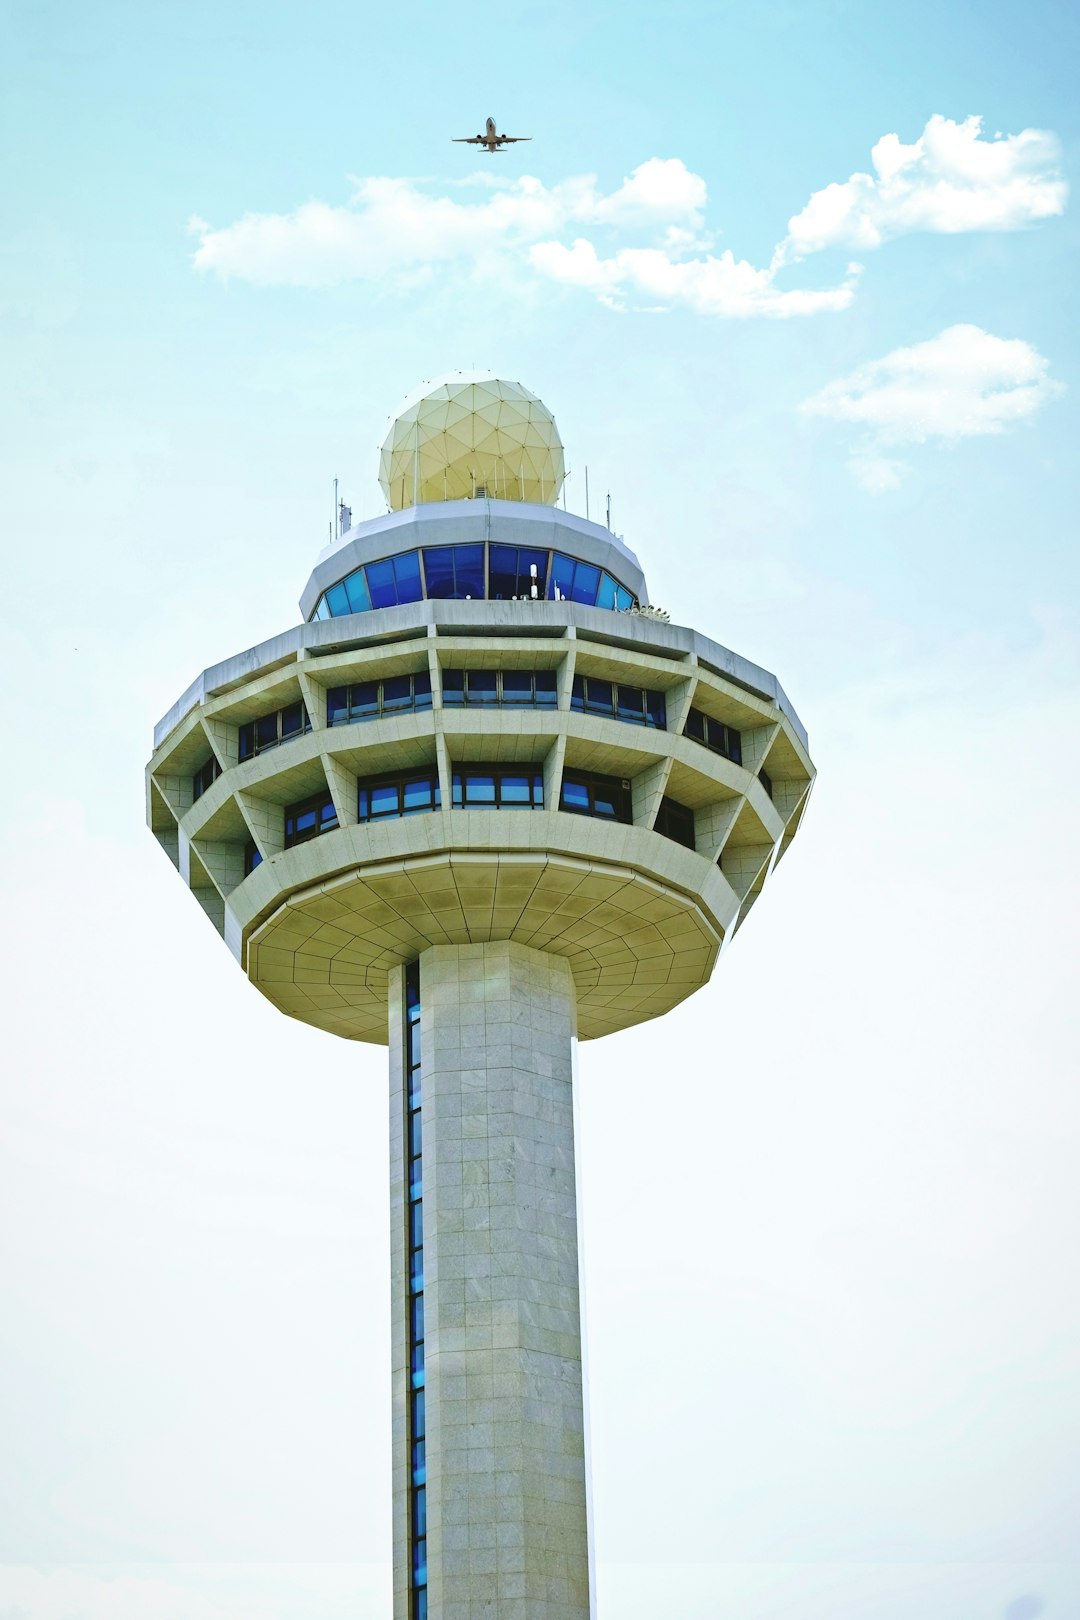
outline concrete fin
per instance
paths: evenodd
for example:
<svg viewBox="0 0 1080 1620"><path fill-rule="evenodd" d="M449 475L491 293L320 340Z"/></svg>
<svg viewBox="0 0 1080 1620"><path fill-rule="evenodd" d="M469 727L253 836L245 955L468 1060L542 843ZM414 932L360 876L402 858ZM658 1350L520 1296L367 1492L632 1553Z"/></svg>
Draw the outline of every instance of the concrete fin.
<svg viewBox="0 0 1080 1620"><path fill-rule="evenodd" d="M631 778L631 787L633 820L636 825L652 828L671 773L672 761L670 756L657 761Z"/></svg>
<svg viewBox="0 0 1080 1620"><path fill-rule="evenodd" d="M264 859L284 850L284 814L282 806L260 797L248 790L239 790L236 795L236 801L242 813L250 835Z"/></svg>
<svg viewBox="0 0 1080 1620"><path fill-rule="evenodd" d="M332 755L324 755L322 761L326 774L327 785L337 813L339 823L341 827L356 825L358 821L356 777Z"/></svg>
<svg viewBox="0 0 1080 1620"><path fill-rule="evenodd" d="M214 887L199 887L192 890L195 897L221 937L224 938L225 930L225 907L223 898Z"/></svg>
<svg viewBox="0 0 1080 1620"><path fill-rule="evenodd" d="M192 842L192 863L197 858L210 881L222 896L226 896L245 879L245 841L195 838Z"/></svg>

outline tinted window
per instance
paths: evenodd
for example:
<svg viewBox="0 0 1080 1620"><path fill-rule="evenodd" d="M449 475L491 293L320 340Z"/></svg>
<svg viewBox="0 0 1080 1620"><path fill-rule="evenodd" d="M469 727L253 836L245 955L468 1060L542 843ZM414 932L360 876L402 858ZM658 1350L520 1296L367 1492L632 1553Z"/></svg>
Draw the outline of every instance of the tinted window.
<svg viewBox="0 0 1080 1620"><path fill-rule="evenodd" d="M604 819L628 823L632 820L629 783L616 778L569 770L564 774L559 807L574 813L591 815Z"/></svg>
<svg viewBox="0 0 1080 1620"><path fill-rule="evenodd" d="M442 676L443 704L449 706L463 705L465 701L465 670L443 669Z"/></svg>
<svg viewBox="0 0 1080 1620"><path fill-rule="evenodd" d="M453 772L453 804L460 808L543 808L543 789L542 772L537 769L524 770L520 767L460 766Z"/></svg>
<svg viewBox="0 0 1080 1620"><path fill-rule="evenodd" d="M695 849L695 827L693 810L665 796L660 803L655 823L655 829L665 836L691 849Z"/></svg>
<svg viewBox="0 0 1080 1620"><path fill-rule="evenodd" d="M370 611L371 606L371 600L362 569L357 569L343 581L349 605L350 612Z"/></svg>
<svg viewBox="0 0 1080 1620"><path fill-rule="evenodd" d="M531 597L535 585L537 598L543 599L546 594L548 555L547 550L492 545L489 549L489 595L497 600L519 597Z"/></svg>
<svg viewBox="0 0 1080 1620"><path fill-rule="evenodd" d="M485 593L484 582L484 545L467 545L451 547L424 548L424 569L428 597L435 599L482 599Z"/></svg>

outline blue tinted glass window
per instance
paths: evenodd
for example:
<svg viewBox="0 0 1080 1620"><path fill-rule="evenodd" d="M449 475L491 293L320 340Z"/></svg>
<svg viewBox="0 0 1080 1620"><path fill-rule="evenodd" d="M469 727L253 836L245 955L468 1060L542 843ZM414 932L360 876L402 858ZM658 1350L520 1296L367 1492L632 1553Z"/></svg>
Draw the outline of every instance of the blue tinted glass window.
<svg viewBox="0 0 1080 1620"><path fill-rule="evenodd" d="M618 611L628 611L634 604L634 598L631 592L624 586L618 585L616 591L616 598L615 605Z"/></svg>
<svg viewBox="0 0 1080 1620"><path fill-rule="evenodd" d="M436 599L481 599L484 595L484 547L480 545L424 548L424 567L428 597Z"/></svg>
<svg viewBox="0 0 1080 1620"><path fill-rule="evenodd" d="M353 720L371 718L379 713L379 686L377 682L363 682L351 687L350 716Z"/></svg>
<svg viewBox="0 0 1080 1620"><path fill-rule="evenodd" d="M355 612L369 611L371 607L371 601L362 569L357 569L342 581L350 604L350 611Z"/></svg>
<svg viewBox="0 0 1080 1620"><path fill-rule="evenodd" d="M388 559L368 564L366 569L368 586L373 607L377 609L397 605L397 587L392 560Z"/></svg>
<svg viewBox="0 0 1080 1620"><path fill-rule="evenodd" d="M259 718L255 724L255 743L256 751L272 746L278 741L278 712Z"/></svg>
<svg viewBox="0 0 1080 1620"><path fill-rule="evenodd" d="M418 553L413 551L401 554L393 559L393 564L397 587L399 603L406 603L421 600L422 594Z"/></svg>
<svg viewBox="0 0 1080 1620"><path fill-rule="evenodd" d="M564 554L555 552L552 561L552 598L562 597L572 599L575 567L574 560Z"/></svg>
<svg viewBox="0 0 1080 1620"><path fill-rule="evenodd" d="M557 700L556 671L552 670L536 671L535 678L536 700L538 706L551 707L556 706Z"/></svg>
<svg viewBox="0 0 1080 1620"><path fill-rule="evenodd" d="M614 608L616 596L616 582L608 573L602 572L599 590L596 602L597 606L609 609Z"/></svg>
<svg viewBox="0 0 1080 1620"><path fill-rule="evenodd" d="M447 599L455 597L454 547L441 547L424 550L424 568L428 598Z"/></svg>
<svg viewBox="0 0 1080 1620"><path fill-rule="evenodd" d="M306 711L302 702L298 702L287 706L281 710L281 734L282 740L300 734L307 729L307 720Z"/></svg>
<svg viewBox="0 0 1080 1620"><path fill-rule="evenodd" d="M340 616L347 615L350 611L348 597L343 583L339 582L328 589L324 597L331 616Z"/></svg>
<svg viewBox="0 0 1080 1620"><path fill-rule="evenodd" d="M584 683L585 700L584 705L586 712L595 714L612 715L614 704L612 683L587 676Z"/></svg>
<svg viewBox="0 0 1080 1620"><path fill-rule="evenodd" d="M495 780L493 775L474 773L465 778L465 790L467 802L484 805L495 802Z"/></svg>
<svg viewBox="0 0 1080 1620"><path fill-rule="evenodd" d="M592 606L596 601L600 578L600 570L595 566L578 561L575 568L572 600Z"/></svg>
<svg viewBox="0 0 1080 1620"><path fill-rule="evenodd" d="M313 621L322 621L326 619L330 616L329 609L324 595L320 597L312 617Z"/></svg>
<svg viewBox="0 0 1080 1620"><path fill-rule="evenodd" d="M443 705L452 706L459 706L465 703L465 672L461 670L443 669L442 674Z"/></svg>
<svg viewBox="0 0 1080 1620"><path fill-rule="evenodd" d="M533 696L533 681L532 672L525 670L503 670L502 675L502 702L507 705L522 704L531 704Z"/></svg>
<svg viewBox="0 0 1080 1620"><path fill-rule="evenodd" d="M430 776L425 778L405 782L403 793L403 813L407 815L421 811L430 811L439 804L439 789Z"/></svg>
<svg viewBox="0 0 1080 1620"><path fill-rule="evenodd" d="M489 552L489 575L488 594L494 599L508 599L516 597L531 597L535 585L537 598L545 598L548 561L548 551L539 549L491 545Z"/></svg>
<svg viewBox="0 0 1080 1620"><path fill-rule="evenodd" d="M377 785L370 790L371 800L371 807L370 814L374 817L385 815L397 815L399 811L399 789L397 783Z"/></svg>
<svg viewBox="0 0 1080 1620"><path fill-rule="evenodd" d="M525 775L511 775L503 774L501 781L501 801L503 805L530 807L532 800L532 777Z"/></svg>
<svg viewBox="0 0 1080 1620"><path fill-rule="evenodd" d="M497 672L493 670L468 671L467 678L468 702L474 704L496 703L498 699L497 680Z"/></svg>
<svg viewBox="0 0 1080 1620"><path fill-rule="evenodd" d="M348 720L349 698L349 689L344 687L327 690L327 724L331 726L344 723Z"/></svg>
<svg viewBox="0 0 1080 1620"><path fill-rule="evenodd" d="M563 809L578 813L588 814L590 809L588 789L586 785L580 782L570 780L563 782L561 800Z"/></svg>
<svg viewBox="0 0 1080 1620"><path fill-rule="evenodd" d="M410 708L412 704L412 683L410 675L387 678L383 683L382 704L384 712Z"/></svg>
<svg viewBox="0 0 1080 1620"><path fill-rule="evenodd" d="M414 701L416 709L430 708L432 704L430 672L425 671L417 674L413 677Z"/></svg>
<svg viewBox="0 0 1080 1620"><path fill-rule="evenodd" d="M426 1536L426 1489L422 1487L417 1489L414 1498L415 1523L416 1535L421 1536Z"/></svg>
<svg viewBox="0 0 1080 1620"><path fill-rule="evenodd" d="M666 703L664 693L655 691L649 690L645 692L646 704L646 723L658 729L666 729Z"/></svg>
<svg viewBox="0 0 1080 1620"><path fill-rule="evenodd" d="M635 687L628 687L619 685L617 689L617 697L616 716L621 720L633 723L643 724L645 719L644 694L642 690Z"/></svg>

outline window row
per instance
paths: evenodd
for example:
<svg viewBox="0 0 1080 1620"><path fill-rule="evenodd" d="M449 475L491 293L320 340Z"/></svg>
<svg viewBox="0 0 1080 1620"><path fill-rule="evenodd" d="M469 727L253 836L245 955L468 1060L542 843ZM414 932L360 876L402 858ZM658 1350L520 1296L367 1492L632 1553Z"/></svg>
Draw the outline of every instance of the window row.
<svg viewBox="0 0 1080 1620"><path fill-rule="evenodd" d="M557 678L555 670L470 670L445 668L441 673L443 707L529 707L551 709L557 708ZM327 689L327 724L333 726L400 713L429 710L432 706L431 674L425 671ZM573 676L570 710L658 729L666 729L666 699L662 691L615 683L585 675ZM239 727L239 758L241 762L311 730L311 722L302 700ZM742 760L741 732L691 707L683 734L740 765ZM213 755L192 776L193 801L199 798L222 771ZM763 770L758 773L771 798L771 782Z"/></svg>
<svg viewBox="0 0 1080 1620"><path fill-rule="evenodd" d="M663 692L618 684L588 676L576 675L572 682L571 709L580 712L617 719L621 721L662 729L666 729L666 704Z"/></svg>
<svg viewBox="0 0 1080 1620"><path fill-rule="evenodd" d="M454 808L499 809L544 809L543 771L536 765L493 765L481 763L454 767L452 774L452 802ZM440 786L433 766L366 780L358 784L358 821L366 823L432 812L441 808ZM559 794L559 810L625 824L633 823L630 781L567 767L564 771ZM329 792L323 791L285 809L285 848L291 848L339 827L338 815ZM693 810L665 796L656 815L655 830L693 850L695 846ZM250 874L263 859L252 840L245 850L245 876Z"/></svg>
<svg viewBox="0 0 1080 1620"><path fill-rule="evenodd" d="M689 712L684 729L684 734L737 764L741 764L741 735L738 731L692 707Z"/></svg>
<svg viewBox="0 0 1080 1620"><path fill-rule="evenodd" d="M311 731L311 723L305 705L302 701L296 701L274 712L239 727L239 760L243 762L284 742Z"/></svg>
<svg viewBox="0 0 1080 1620"><path fill-rule="evenodd" d="M431 675L425 671L416 673L328 689L327 696L327 723L331 726L405 712L426 710L432 707Z"/></svg>
<svg viewBox="0 0 1080 1620"><path fill-rule="evenodd" d="M441 600L498 599L568 600L624 612L637 604L633 593L604 569L555 550L481 543L468 545L427 547L361 565L320 595L311 619L320 620L429 599Z"/></svg>

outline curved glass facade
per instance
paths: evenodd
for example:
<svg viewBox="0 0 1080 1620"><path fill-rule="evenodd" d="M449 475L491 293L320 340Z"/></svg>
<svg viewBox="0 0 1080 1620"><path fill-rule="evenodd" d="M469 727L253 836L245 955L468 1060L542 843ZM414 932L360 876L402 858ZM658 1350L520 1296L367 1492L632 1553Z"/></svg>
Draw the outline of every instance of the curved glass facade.
<svg viewBox="0 0 1080 1620"><path fill-rule="evenodd" d="M536 548L484 543L420 548L363 564L329 588L320 597L310 618L320 620L423 600L522 599L568 600L624 612L637 604L633 592L604 569L560 552Z"/></svg>

